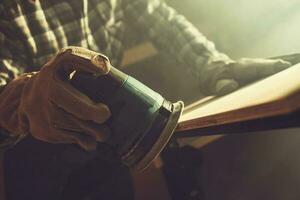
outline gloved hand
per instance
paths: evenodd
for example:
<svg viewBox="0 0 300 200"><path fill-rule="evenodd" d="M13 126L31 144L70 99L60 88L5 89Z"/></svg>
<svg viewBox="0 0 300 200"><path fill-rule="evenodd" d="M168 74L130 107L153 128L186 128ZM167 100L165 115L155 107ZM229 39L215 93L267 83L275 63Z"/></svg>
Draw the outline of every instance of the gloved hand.
<svg viewBox="0 0 300 200"><path fill-rule="evenodd" d="M42 68L39 72L26 74L20 76L10 82L0 94L0 127L5 129L16 136L29 134L38 139L52 143L74 143L79 145L86 150L94 150L97 145L97 141L103 141L109 133L109 129L103 124L110 116L110 111L106 105L99 103L95 103L83 94L70 85L69 80L72 72L77 71L83 71L102 75L108 73L110 69L110 64L107 58L100 54L78 47L66 47L46 64Z"/></svg>
<svg viewBox="0 0 300 200"><path fill-rule="evenodd" d="M244 58L237 61L227 64L226 68L228 68L227 74L222 78L218 79L215 84L214 93L218 96L224 95L234 91L240 87L260 79L267 77L290 67L292 63L279 59L258 59Z"/></svg>

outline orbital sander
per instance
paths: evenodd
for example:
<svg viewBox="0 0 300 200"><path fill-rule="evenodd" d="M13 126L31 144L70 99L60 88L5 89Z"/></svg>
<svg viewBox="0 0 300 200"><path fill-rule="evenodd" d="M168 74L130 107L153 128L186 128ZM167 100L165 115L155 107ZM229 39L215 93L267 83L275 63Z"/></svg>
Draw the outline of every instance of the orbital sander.
<svg viewBox="0 0 300 200"><path fill-rule="evenodd" d="M112 114L110 118L106 123L111 130L111 134L106 142L113 147L116 152L121 158L124 163L132 169L140 171L147 167L151 162L162 150L168 142L172 135L180 117L184 106L183 102L179 101L175 103L166 100L159 94L132 77L111 66L108 74L102 75L93 74L85 72L75 72L71 80L71 84L80 91L85 94L95 102L105 103L109 107ZM77 52L71 52L85 60L81 64L94 64L91 58L82 54L88 50L84 50ZM100 56L109 63L108 58L101 54L97 54Z"/></svg>

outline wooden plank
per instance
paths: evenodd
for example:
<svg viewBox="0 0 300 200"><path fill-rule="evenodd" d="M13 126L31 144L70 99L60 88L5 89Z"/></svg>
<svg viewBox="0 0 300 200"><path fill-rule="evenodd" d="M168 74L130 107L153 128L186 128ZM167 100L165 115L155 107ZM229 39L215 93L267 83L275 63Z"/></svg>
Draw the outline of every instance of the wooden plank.
<svg viewBox="0 0 300 200"><path fill-rule="evenodd" d="M226 135L210 135L210 136L192 137L177 137L177 141L180 146L183 146L188 145L192 146L196 148L202 148L217 140L218 140L225 136ZM178 135L176 134L175 134L176 136Z"/></svg>
<svg viewBox="0 0 300 200"><path fill-rule="evenodd" d="M144 42L142 43L137 45L131 48L127 49L124 53L121 63L121 68L124 68L130 65L140 62L145 59L150 58L156 55L157 53L157 51L155 47L153 46L151 42Z"/></svg>
<svg viewBox="0 0 300 200"><path fill-rule="evenodd" d="M189 111L184 113L180 120L177 131L185 131L199 128L215 126L250 120L267 117L282 115L294 112L300 108L300 64L296 64L288 69L248 86L221 98L212 98L209 103L196 105L193 110L190 107Z"/></svg>

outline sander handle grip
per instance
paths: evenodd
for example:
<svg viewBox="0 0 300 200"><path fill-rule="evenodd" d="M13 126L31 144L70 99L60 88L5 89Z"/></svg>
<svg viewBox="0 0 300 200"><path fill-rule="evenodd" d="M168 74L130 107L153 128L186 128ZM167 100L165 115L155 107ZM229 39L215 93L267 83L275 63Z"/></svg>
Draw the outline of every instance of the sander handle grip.
<svg viewBox="0 0 300 200"><path fill-rule="evenodd" d="M95 102L98 103L100 102L105 104L110 105L111 100L118 91L118 90L124 83L127 79L128 75L113 67L112 66L108 74L102 75L98 75L90 73L84 72L76 72L72 78L70 82L72 86L73 86L81 92L88 96L90 98Z"/></svg>

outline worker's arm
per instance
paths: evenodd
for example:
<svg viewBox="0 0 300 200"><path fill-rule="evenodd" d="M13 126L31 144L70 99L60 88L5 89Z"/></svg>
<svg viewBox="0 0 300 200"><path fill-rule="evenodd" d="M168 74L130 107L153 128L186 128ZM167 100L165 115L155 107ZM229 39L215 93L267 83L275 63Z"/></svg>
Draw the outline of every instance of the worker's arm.
<svg viewBox="0 0 300 200"><path fill-rule="evenodd" d="M25 71L25 69L28 64L28 62L25 48L19 39L12 37L17 34L12 34L16 30L13 30L12 24L5 20L5 18L3 10L4 8L1 3L0 8L0 95L4 90L6 85L12 80ZM0 149L8 147L16 143L20 139L20 135L16 135L10 134L0 126ZM0 97L0 103L3 99L3 97ZM0 114L2 111L0 109Z"/></svg>
<svg viewBox="0 0 300 200"><path fill-rule="evenodd" d="M198 79L202 92L207 95L214 94L222 95L230 92L236 89L240 86L261 78L268 76L288 67L290 64L281 60L249 59L243 59L235 61L224 54L217 51L213 43L200 33L198 29L182 16L178 14L175 10L170 7L162 0L124 0L123 4L125 12L125 18L132 22L129 28L133 31L138 31L139 34L148 36L159 51L169 55L169 59L177 59L184 66L188 66L187 70L191 71Z"/></svg>

